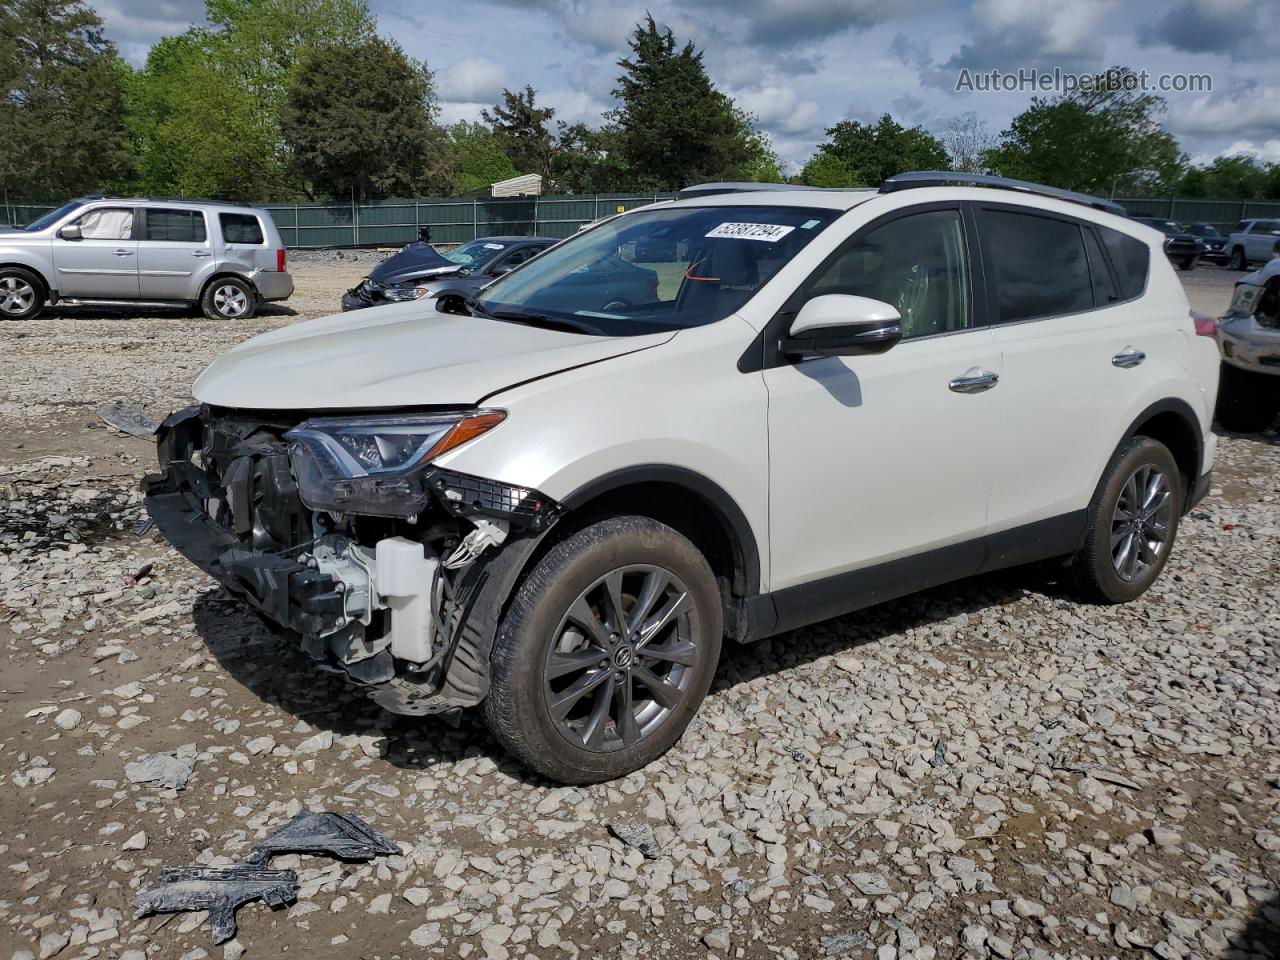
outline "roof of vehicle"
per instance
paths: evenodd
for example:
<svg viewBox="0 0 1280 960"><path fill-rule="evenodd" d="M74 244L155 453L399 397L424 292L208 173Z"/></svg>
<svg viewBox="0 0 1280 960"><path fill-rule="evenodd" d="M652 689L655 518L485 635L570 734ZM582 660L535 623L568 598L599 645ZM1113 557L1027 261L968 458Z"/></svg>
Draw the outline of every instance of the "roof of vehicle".
<svg viewBox="0 0 1280 960"><path fill-rule="evenodd" d="M718 206L780 206L824 208L838 210L847 210L878 195L872 188L850 188L846 190L820 189L809 188L797 185L773 185L748 185L765 188L758 190L744 190L740 192L693 192L674 201L676 205L693 207L711 204Z"/></svg>
<svg viewBox="0 0 1280 960"><path fill-rule="evenodd" d="M250 204L241 202L190 197L96 194L74 198L80 202L111 201L127 201L133 203L177 203L193 205L199 205L222 206L249 209L259 209Z"/></svg>

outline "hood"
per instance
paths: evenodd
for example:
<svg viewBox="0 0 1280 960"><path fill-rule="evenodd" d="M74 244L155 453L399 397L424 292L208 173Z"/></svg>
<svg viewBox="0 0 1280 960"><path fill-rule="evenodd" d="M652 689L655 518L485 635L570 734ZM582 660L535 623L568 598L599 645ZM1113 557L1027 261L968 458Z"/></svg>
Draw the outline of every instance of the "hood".
<svg viewBox="0 0 1280 960"><path fill-rule="evenodd" d="M1263 286L1270 280L1280 275L1280 256L1272 259L1259 269L1243 276L1238 280L1236 284L1247 284L1259 286Z"/></svg>
<svg viewBox="0 0 1280 960"><path fill-rule="evenodd" d="M672 331L629 337L596 337L474 317L437 313L433 303L409 302L300 322L250 339L221 355L202 373L193 386L193 396L205 404L252 409L307 409L324 410L473 404L502 389L572 368L656 346L675 337Z"/></svg>
<svg viewBox="0 0 1280 960"><path fill-rule="evenodd" d="M415 242L407 245L398 252L380 263L368 274L369 279L379 283L391 285L419 277L429 272L432 276L459 270L461 266L438 254L430 244Z"/></svg>

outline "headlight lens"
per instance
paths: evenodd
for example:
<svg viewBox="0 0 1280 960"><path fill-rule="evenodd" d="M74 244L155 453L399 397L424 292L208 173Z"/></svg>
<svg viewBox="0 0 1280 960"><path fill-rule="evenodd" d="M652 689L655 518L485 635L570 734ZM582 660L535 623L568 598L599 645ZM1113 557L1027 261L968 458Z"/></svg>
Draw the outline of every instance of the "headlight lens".
<svg viewBox="0 0 1280 960"><path fill-rule="evenodd" d="M310 419L288 433L291 461L302 500L310 509L389 516L415 516L425 504L428 496L417 470L431 460L497 426L507 417L504 411L486 410L465 414L386 416Z"/></svg>
<svg viewBox="0 0 1280 960"><path fill-rule="evenodd" d="M414 287L388 287L384 289L383 294L387 300L398 302L414 300L429 296L433 293L429 288L421 286Z"/></svg>
<svg viewBox="0 0 1280 960"><path fill-rule="evenodd" d="M1235 288L1233 299L1228 312L1230 314L1245 316L1249 316L1253 314L1261 289L1260 287L1246 283L1238 283Z"/></svg>

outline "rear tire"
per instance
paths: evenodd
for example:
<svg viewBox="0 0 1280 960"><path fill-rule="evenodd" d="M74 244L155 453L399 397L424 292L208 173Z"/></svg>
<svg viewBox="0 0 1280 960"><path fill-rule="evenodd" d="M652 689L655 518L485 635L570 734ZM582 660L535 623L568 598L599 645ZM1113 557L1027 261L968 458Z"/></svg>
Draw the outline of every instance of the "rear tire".
<svg viewBox="0 0 1280 960"><path fill-rule="evenodd" d="M659 758L680 738L704 697L715 674L722 636L722 609L716 582L707 561L691 542L675 530L650 518L623 516L594 522L552 548L521 584L500 627L491 656L491 684L484 706L488 727L505 749L529 768L554 781L569 784L595 783L624 776Z"/></svg>
<svg viewBox="0 0 1280 960"><path fill-rule="evenodd" d="M1236 271L1245 271L1247 268L1247 261L1242 247L1235 247L1231 253L1229 263L1229 268Z"/></svg>
<svg viewBox="0 0 1280 960"><path fill-rule="evenodd" d="M1185 271L1192 271L1196 266L1198 261L1197 258L1186 258L1179 263L1180 270Z"/></svg>
<svg viewBox="0 0 1280 960"><path fill-rule="evenodd" d="M1161 573L1172 550L1182 509L1185 486L1176 462L1167 447L1150 437L1133 437L1117 451L1105 470L1089 508L1087 533L1084 546L1074 557L1073 567L1079 592L1089 601L1105 604L1128 602L1143 594Z"/></svg>
<svg viewBox="0 0 1280 960"><path fill-rule="evenodd" d="M0 268L0 319L18 321L32 319L40 313L45 303L44 285L36 275L29 271L16 267Z"/></svg>
<svg viewBox="0 0 1280 960"><path fill-rule="evenodd" d="M1230 432L1257 433L1266 430L1275 420L1280 410L1280 377L1246 371L1223 362L1221 369L1215 416L1221 426Z"/></svg>
<svg viewBox="0 0 1280 960"><path fill-rule="evenodd" d="M252 286L242 279L235 277L222 277L214 280L206 287L201 299L201 308L204 315L210 320L247 320L255 316L258 305L257 296Z"/></svg>

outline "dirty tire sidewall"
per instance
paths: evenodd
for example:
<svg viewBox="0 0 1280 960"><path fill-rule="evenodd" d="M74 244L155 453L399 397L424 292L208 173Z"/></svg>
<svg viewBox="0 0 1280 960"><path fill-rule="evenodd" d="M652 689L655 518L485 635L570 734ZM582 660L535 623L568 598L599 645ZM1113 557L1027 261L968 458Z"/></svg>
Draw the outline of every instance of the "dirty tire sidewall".
<svg viewBox="0 0 1280 960"><path fill-rule="evenodd" d="M212 320L231 321L238 321L251 319L256 315L258 304L256 292L249 283L237 277L221 277L212 281L206 286L200 302L201 309L205 317ZM245 305L242 311L234 314L223 313L217 305L218 293L225 288L234 288L243 295Z"/></svg>
<svg viewBox="0 0 1280 960"><path fill-rule="evenodd" d="M24 309L0 310L0 320L22 321L34 318L41 312L45 304L44 286L39 277L30 271L17 267L7 267L0 270L0 303L8 301L10 283L15 293L20 290L29 290L29 305Z"/></svg>
<svg viewBox="0 0 1280 960"><path fill-rule="evenodd" d="M595 783L621 777L661 757L681 737L712 683L719 658L723 618L718 586L705 558L690 541L672 528L646 517L626 516L602 520L583 528L552 548L523 580L500 627L491 656L491 685L483 706L488 726L505 749L529 768L554 781L569 784ZM686 697L649 736L631 746L600 754L572 744L558 731L545 706L544 659L563 616L582 591L611 569L631 564L651 564L666 568L683 582L692 600L698 658Z"/></svg>
<svg viewBox="0 0 1280 960"><path fill-rule="evenodd" d="M1104 604L1113 604L1131 601L1142 595L1160 575L1173 551L1186 493L1184 480L1170 451L1165 445L1149 437L1139 436L1128 440L1116 453L1108 464L1089 508L1087 533L1084 546L1075 558L1074 566L1078 590L1086 600ZM1160 558L1138 580L1126 581L1115 570L1111 548L1112 517L1124 486L1129 477L1144 464L1154 465L1166 474L1174 501L1168 535L1169 545Z"/></svg>

